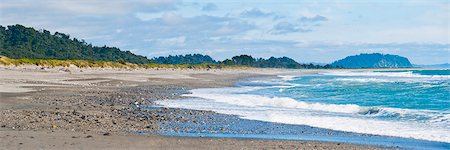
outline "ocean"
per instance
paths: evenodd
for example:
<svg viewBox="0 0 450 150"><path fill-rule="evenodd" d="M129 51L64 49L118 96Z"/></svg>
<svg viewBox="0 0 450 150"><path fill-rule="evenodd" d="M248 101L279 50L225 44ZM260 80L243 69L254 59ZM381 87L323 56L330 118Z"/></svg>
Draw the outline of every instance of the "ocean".
<svg viewBox="0 0 450 150"><path fill-rule="evenodd" d="M316 74L292 76L280 76L272 78L257 78L247 79L236 83L236 87L196 89L192 90L190 94L184 94L187 98L183 100L165 100L156 102L167 107L214 111L218 113L236 115L243 119L298 125L303 125L340 131L415 139L440 142L450 143L450 70L385 70L381 71L365 70L323 70Z"/></svg>

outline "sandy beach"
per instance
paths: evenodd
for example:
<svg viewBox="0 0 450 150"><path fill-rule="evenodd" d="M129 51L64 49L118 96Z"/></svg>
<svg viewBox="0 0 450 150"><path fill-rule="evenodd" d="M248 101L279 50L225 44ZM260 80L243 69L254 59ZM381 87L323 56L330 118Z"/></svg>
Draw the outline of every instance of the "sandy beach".
<svg viewBox="0 0 450 150"><path fill-rule="evenodd" d="M351 150L384 149L419 150L450 150L450 20L449 1L406 0L386 1L372 0L356 1L263 1L257 0L235 1L225 0L205 1L171 0L33 0L2 0L0 6L0 150L69 149L113 149L175 149L210 150L260 149Z"/></svg>
<svg viewBox="0 0 450 150"><path fill-rule="evenodd" d="M189 69L184 70L176 69L158 69L136 70L69 68L49 68L34 66L25 66L19 67L1 66L0 74L0 149L383 149L378 147L350 144L324 142L246 139L210 138L162 136L157 134L139 134L135 132L157 133L161 130L160 125L166 123L193 121L197 118L214 115L214 112L193 110L160 108L151 109L142 106L153 106L155 100L172 99L177 99L189 89L199 88L233 86L234 81L249 77L313 73L317 70L250 69L195 70Z"/></svg>

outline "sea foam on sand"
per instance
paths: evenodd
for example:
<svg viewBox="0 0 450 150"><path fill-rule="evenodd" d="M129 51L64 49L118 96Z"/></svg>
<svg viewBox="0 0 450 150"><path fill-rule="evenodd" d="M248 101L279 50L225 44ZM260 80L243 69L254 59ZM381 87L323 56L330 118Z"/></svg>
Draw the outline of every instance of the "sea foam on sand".
<svg viewBox="0 0 450 150"><path fill-rule="evenodd" d="M369 116L386 115L396 113L402 115L409 113L417 114L424 113L423 115L432 115L425 112L418 112L415 110L388 108L365 107L352 104L341 105L335 104L310 103L300 101L286 97L269 97L261 95L247 94L245 92L270 87L247 87L242 87L217 88L197 89L191 90L192 94L186 94L183 96L192 97L182 100L167 100L157 101L158 104L169 107L202 110L209 110L225 114L237 115L244 119L248 119L289 124L307 125L311 126L342 131L370 134L390 136L419 139L446 142L450 142L450 129L438 126L434 127L427 126L430 124L424 124L402 120L379 120ZM440 118L449 116L444 114Z"/></svg>

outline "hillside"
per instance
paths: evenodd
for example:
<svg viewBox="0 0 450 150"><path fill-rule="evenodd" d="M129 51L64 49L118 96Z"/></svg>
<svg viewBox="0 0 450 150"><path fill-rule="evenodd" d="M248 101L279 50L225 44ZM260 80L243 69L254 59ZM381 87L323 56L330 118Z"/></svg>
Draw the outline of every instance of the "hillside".
<svg viewBox="0 0 450 150"><path fill-rule="evenodd" d="M152 61L159 64L217 64L217 62L209 56L208 55L196 54L188 54L186 55L176 55L174 56L170 55L166 57L160 56L162 57L153 58Z"/></svg>
<svg viewBox="0 0 450 150"><path fill-rule="evenodd" d="M409 60L407 58L396 55L382 54L378 53L375 53L371 54L362 54L353 56L349 56L343 59L333 62L331 65L335 67L354 68L398 68L413 67Z"/></svg>
<svg viewBox="0 0 450 150"><path fill-rule="evenodd" d="M63 33L56 32L53 34L46 30L38 31L32 28L21 26L23 25L14 25L6 27L0 26L0 54L12 58L48 59L76 59L89 60L112 61L117 61L122 59L128 62L140 64L150 62L147 58L139 55L136 55L128 51L122 51L118 48L105 46L101 47L93 46L87 43L83 40L79 40L75 38L70 38L70 36Z"/></svg>
<svg viewBox="0 0 450 150"><path fill-rule="evenodd" d="M301 69L305 68L308 69L327 68L331 68L331 66L330 65L320 66L322 65L306 64L301 64L290 58L286 57L274 58L276 57L271 57L268 59L258 58L258 59L251 57L253 56L245 55L241 55L239 56L235 56L230 59L227 59L219 63L229 65L239 65L250 66L260 68L284 68L297 69Z"/></svg>
<svg viewBox="0 0 450 150"><path fill-rule="evenodd" d="M246 66L262 68L290 68L294 69L307 68L332 68L328 65L301 64L290 58L286 57L275 58L274 56L267 59L259 58L254 58L248 55L243 55L235 56L229 59L219 62L213 59L209 55L195 54L179 55L163 57L156 57L152 59L147 59L146 57L134 54L128 51L121 51L119 48L103 46L102 47L94 46L76 38L72 38L68 35L63 33L57 32L53 34L46 30L38 30L20 25L13 25L5 27L0 26L0 56L5 56L9 58L18 59L32 59L33 61L50 60L74 60L100 61L117 62L124 64L126 62L136 64L149 64L149 63L178 65L205 64L220 64L220 66L228 65L233 66ZM30 62L27 60L24 63Z"/></svg>

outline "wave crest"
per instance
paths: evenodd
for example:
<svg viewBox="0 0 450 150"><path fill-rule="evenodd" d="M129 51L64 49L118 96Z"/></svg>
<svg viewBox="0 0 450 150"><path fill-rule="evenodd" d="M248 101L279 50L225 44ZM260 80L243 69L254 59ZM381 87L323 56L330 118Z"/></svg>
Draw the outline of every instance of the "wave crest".
<svg viewBox="0 0 450 150"><path fill-rule="evenodd" d="M440 79L438 78L445 79L450 79L450 75L426 75L416 74L411 71L399 72L383 72L365 71L327 71L329 72L324 72L318 73L324 75L343 76L361 76L380 77L397 77L416 78L425 78Z"/></svg>

